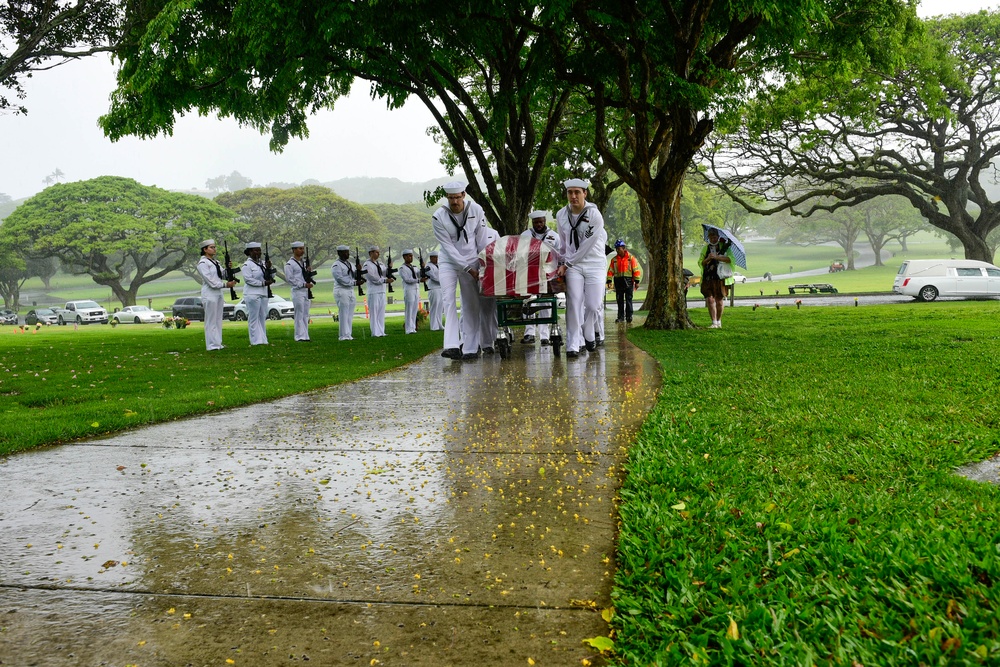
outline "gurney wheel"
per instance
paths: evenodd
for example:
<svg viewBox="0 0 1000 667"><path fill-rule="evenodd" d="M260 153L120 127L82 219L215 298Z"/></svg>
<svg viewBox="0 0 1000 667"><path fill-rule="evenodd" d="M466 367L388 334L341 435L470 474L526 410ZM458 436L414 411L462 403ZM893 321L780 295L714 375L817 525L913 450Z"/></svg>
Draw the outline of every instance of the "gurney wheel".
<svg viewBox="0 0 1000 667"><path fill-rule="evenodd" d="M562 346L562 342L561 338L553 338L551 342L552 347L555 358L560 356L560 351Z"/></svg>

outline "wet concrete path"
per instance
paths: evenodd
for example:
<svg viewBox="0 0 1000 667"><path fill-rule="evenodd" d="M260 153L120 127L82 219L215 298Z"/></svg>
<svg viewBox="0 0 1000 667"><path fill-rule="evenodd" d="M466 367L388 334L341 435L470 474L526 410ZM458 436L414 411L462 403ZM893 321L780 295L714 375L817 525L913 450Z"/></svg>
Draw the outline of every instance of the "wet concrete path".
<svg viewBox="0 0 1000 667"><path fill-rule="evenodd" d="M353 384L202 418L165 424L107 439L27 452L0 461L0 665L300 665L529 664L578 665L595 654L581 640L608 633L598 610L609 607L614 555L616 489L622 480L625 449L654 400L661 378L653 360L618 336L609 324L607 346L575 360L554 359L549 349L515 347L513 358L460 363L434 355L408 367Z"/></svg>

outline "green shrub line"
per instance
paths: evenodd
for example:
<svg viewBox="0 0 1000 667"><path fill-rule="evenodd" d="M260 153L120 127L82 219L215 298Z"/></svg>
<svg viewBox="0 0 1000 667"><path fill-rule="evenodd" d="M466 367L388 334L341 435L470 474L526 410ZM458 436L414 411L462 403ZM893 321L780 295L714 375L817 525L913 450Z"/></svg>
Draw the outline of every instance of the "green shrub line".
<svg viewBox="0 0 1000 667"><path fill-rule="evenodd" d="M627 665L1000 665L1000 487L968 480L953 473L957 466L986 459L1000 450L1000 303L990 301L837 308L734 309L726 313L724 329L675 332L629 331L630 339L661 361L664 379L660 397L631 450L621 497L618 566L614 591L616 660Z"/></svg>
<svg viewBox="0 0 1000 667"><path fill-rule="evenodd" d="M205 350L203 326L197 322L182 330L165 330L159 325L85 326L75 330L71 327L43 327L35 333L14 333L12 326L0 328L0 455L47 444L101 436L136 427L276 399L373 375L413 362L441 346L441 333L422 329L415 335L403 336L401 317L387 321L387 338L370 338L367 320L355 321L353 341L339 342L339 325L324 317L310 325L310 343L294 342L292 321L268 322L269 345L250 348L245 323L226 323L222 332L226 349L209 353Z"/></svg>

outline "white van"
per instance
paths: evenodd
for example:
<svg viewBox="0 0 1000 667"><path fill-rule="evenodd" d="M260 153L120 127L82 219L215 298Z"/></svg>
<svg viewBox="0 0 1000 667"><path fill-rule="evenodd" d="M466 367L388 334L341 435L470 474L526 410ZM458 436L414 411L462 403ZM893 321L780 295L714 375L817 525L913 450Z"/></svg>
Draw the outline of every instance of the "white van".
<svg viewBox="0 0 1000 667"><path fill-rule="evenodd" d="M910 260L903 262L894 280L893 293L911 296L921 301L932 301L939 297L1000 297L1000 268L986 262L962 259L940 260Z"/></svg>

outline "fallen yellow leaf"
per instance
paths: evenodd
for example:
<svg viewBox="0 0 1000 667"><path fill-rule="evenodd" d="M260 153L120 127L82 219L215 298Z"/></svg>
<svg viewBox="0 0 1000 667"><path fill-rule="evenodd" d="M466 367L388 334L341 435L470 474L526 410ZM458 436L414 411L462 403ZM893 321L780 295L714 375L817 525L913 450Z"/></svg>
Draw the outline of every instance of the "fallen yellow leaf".
<svg viewBox="0 0 1000 667"><path fill-rule="evenodd" d="M726 634L727 638L733 640L739 640L739 631L738 626L734 619L730 618L730 622Z"/></svg>

